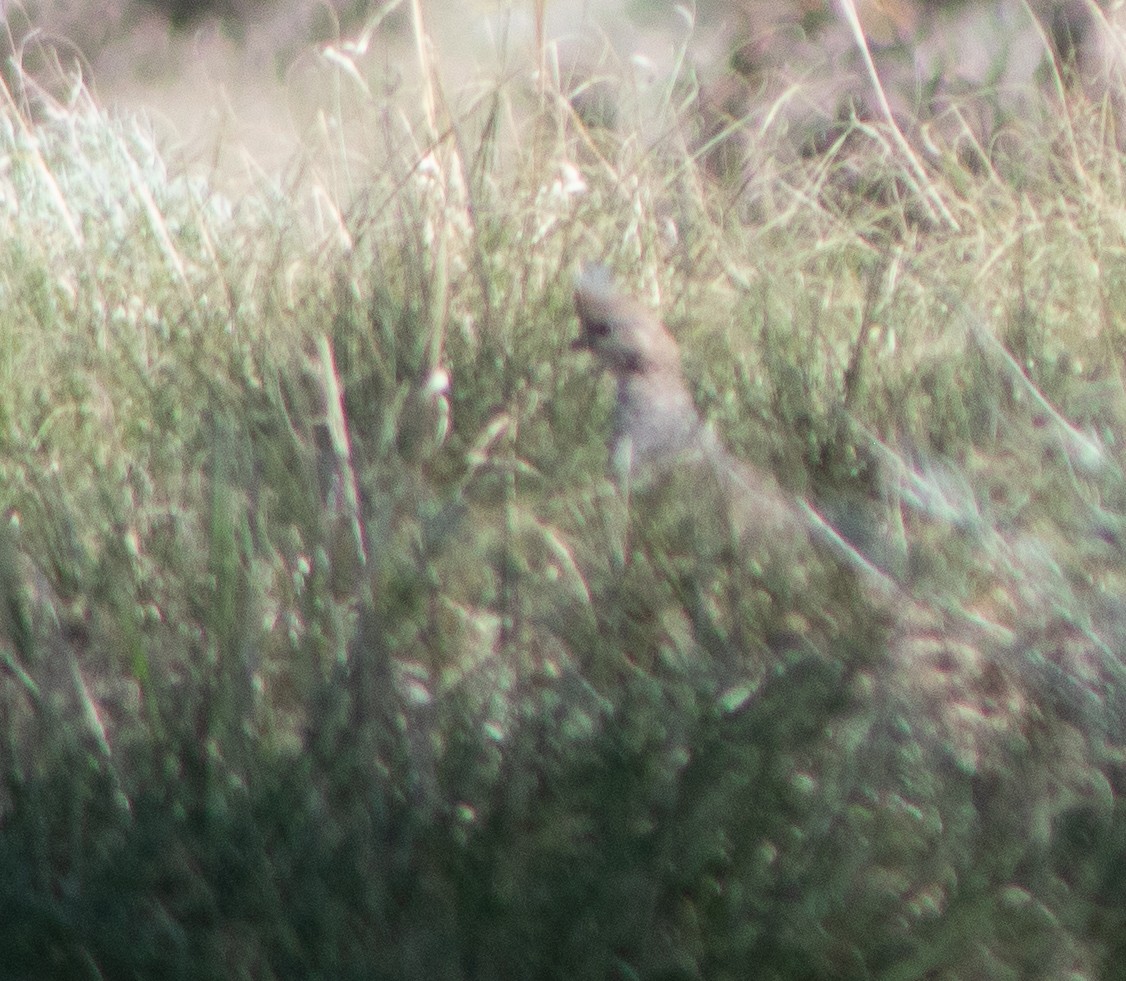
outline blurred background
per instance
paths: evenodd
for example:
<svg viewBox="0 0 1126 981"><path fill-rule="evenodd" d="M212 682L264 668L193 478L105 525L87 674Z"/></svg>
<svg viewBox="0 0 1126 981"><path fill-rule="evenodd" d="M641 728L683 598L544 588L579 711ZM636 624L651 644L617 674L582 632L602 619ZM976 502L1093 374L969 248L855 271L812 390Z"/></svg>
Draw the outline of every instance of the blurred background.
<svg viewBox="0 0 1126 981"><path fill-rule="evenodd" d="M670 0L616 0L595 4L578 0L455 3L433 0L419 6L435 70L451 103L474 85L534 84L538 64L590 123L613 124L624 77L635 88L677 73L696 87L691 97L703 141L725 134L707 163L738 170L749 125L789 129L795 147L825 149L839 134L842 120L884 119L889 110L918 148L967 140L985 158L1007 119L1031 117L1034 94L1075 84L1120 112L1113 79L1119 75L1123 49L1117 11L1079 0L811 0L675 3ZM414 4L400 0L199 0L27 0L5 5L8 53L31 75L56 88L80 77L109 109L146 112L196 160L270 169L291 158L334 94L324 64L345 62L378 96L393 97L418 70ZM861 31L883 90L878 96L857 36ZM932 124L939 136L918 131Z"/></svg>

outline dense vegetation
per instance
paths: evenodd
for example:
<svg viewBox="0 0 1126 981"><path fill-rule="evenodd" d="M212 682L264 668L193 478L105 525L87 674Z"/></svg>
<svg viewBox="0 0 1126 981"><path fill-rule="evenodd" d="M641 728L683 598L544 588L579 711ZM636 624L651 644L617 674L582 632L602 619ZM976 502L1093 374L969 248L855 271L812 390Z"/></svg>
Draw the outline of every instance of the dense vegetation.
<svg viewBox="0 0 1126 981"><path fill-rule="evenodd" d="M1114 978L1126 972L1126 812L1124 521L1126 177L1104 106L1068 94L1035 127L1016 124L971 162L953 152L908 160L885 125L857 124L824 152L803 156L779 127L756 132L734 170L704 172L689 75L674 73L643 93L621 83L614 130L573 112L581 93L494 82L454 114L428 83L396 102L341 48L338 100L301 166L233 202L163 154L143 124L108 117L77 87L64 104L29 85L0 106L0 718L0 975L16 978ZM586 260L609 261L627 286L664 310L699 403L735 453L766 470L851 542L739 540L688 481L624 492L605 477L611 392L572 346L571 274Z"/></svg>

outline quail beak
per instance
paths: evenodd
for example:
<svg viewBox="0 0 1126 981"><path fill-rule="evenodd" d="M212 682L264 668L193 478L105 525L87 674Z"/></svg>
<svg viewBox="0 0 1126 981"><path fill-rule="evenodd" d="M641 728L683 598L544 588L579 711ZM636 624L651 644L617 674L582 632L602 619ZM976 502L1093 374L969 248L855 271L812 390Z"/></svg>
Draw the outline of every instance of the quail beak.
<svg viewBox="0 0 1126 981"><path fill-rule="evenodd" d="M572 351L589 351L593 350L593 346L591 342L591 336L582 324L579 336L574 340L570 346Z"/></svg>

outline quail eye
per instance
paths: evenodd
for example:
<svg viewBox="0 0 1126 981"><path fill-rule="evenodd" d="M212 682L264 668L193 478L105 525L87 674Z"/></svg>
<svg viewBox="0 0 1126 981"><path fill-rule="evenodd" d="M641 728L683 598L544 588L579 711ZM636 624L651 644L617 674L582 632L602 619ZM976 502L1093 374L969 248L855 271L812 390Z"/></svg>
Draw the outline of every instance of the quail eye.
<svg viewBox="0 0 1126 981"><path fill-rule="evenodd" d="M603 338L607 337L611 332L610 326L607 322L601 321L595 321L588 326L588 333L596 337Z"/></svg>

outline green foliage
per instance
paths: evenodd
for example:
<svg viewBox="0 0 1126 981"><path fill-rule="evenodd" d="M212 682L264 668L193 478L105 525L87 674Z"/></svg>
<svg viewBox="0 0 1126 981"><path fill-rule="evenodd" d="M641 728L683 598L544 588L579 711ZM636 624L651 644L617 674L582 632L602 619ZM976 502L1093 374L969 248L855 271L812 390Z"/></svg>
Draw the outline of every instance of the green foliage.
<svg viewBox="0 0 1126 981"><path fill-rule="evenodd" d="M1118 977L1123 969L1126 756L1120 379L1123 203L1120 164L1076 99L1064 153L1045 136L1028 147L1021 187L943 159L920 177L868 144L875 184L845 182L855 140L806 160L765 132L738 191L706 178L680 137L687 129L674 78L662 91L660 140L648 147L627 92L621 132L594 133L547 99L530 114L503 84L440 140L425 120L367 98L364 120L289 193L261 188L233 209L216 190L168 171L146 133L81 104L33 122L10 104L0 112L0 374L0 976L75 978L713 978ZM717 488L689 472L648 487L616 488L604 476L611 396L572 346L569 271L583 259L608 259L645 299L661 299L699 404L737 455L768 471L836 532L737 533ZM918 217L925 194L957 221L940 229ZM305 197L337 209L303 214Z"/></svg>

